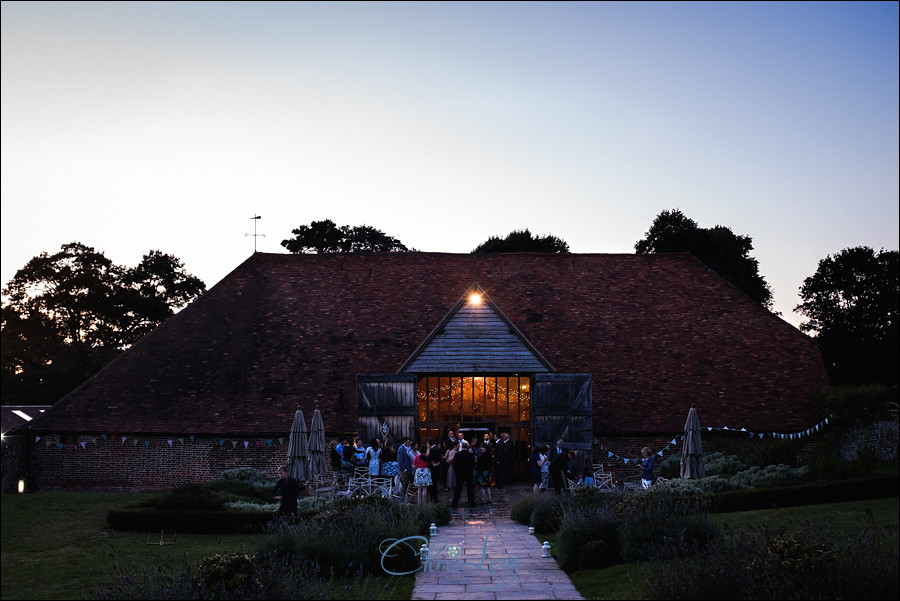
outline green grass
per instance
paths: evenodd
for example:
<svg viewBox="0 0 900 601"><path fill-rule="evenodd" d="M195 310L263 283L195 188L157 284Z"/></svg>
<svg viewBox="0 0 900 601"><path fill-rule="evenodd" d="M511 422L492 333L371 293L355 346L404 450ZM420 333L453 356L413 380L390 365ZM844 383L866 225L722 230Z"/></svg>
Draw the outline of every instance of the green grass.
<svg viewBox="0 0 900 601"><path fill-rule="evenodd" d="M146 500L150 494L69 493L2 495L2 536L0 540L0 571L2 575L2 599L89 599L95 590L109 582L115 564L142 567L170 565L180 567L184 557L192 567L202 558L210 555L240 551L253 554L265 535L215 535L179 534L174 545L159 545L160 532L149 533L145 533L113 531L106 526L105 518L107 510ZM390 598L410 598L415 578L385 578ZM334 582L335 598L358 598L349 580ZM175 533L165 533L164 540L168 543L174 539Z"/></svg>

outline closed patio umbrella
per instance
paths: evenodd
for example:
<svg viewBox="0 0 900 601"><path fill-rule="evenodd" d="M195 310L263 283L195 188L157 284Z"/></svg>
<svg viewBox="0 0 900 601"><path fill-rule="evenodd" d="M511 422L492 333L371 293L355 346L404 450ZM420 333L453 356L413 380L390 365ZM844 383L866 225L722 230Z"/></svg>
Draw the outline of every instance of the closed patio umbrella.
<svg viewBox="0 0 900 601"><path fill-rule="evenodd" d="M288 455L291 468L290 475L299 482L307 481L309 479L307 465L308 448L307 431L302 410L298 409L295 414L290 434L289 442Z"/></svg>
<svg viewBox="0 0 900 601"><path fill-rule="evenodd" d="M327 471L325 452L325 430L323 420L319 409L315 409L312 419L309 441L309 456L308 475L311 480L316 475L323 474Z"/></svg>
<svg viewBox="0 0 900 601"><path fill-rule="evenodd" d="M681 478L688 479L701 479L705 477L705 473L702 449L699 418L696 409L692 406L690 409L684 429L685 436L680 466L680 472Z"/></svg>

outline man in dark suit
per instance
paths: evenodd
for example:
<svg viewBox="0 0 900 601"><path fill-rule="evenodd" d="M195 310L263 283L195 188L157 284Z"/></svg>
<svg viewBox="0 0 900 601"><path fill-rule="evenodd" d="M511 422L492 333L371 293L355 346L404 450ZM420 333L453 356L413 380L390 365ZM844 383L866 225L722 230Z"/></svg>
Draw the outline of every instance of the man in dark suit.
<svg viewBox="0 0 900 601"><path fill-rule="evenodd" d="M469 507L475 507L475 490L474 481L476 460L473 454L470 450L467 442L464 440L460 443L461 448L454 458L452 464L456 477L456 482L453 496L452 507L456 508L461 494L463 484L465 484L467 489L467 495Z"/></svg>
<svg viewBox="0 0 900 601"><path fill-rule="evenodd" d="M438 500L438 483L442 460L442 451L434 438L428 439L428 458L430 467L432 483L428 488L429 497L432 502L436 503Z"/></svg>
<svg viewBox="0 0 900 601"><path fill-rule="evenodd" d="M514 457L514 446L511 440L508 432L503 432L500 439L496 442L495 449L496 485L498 489L503 487L510 482L511 478L512 464Z"/></svg>

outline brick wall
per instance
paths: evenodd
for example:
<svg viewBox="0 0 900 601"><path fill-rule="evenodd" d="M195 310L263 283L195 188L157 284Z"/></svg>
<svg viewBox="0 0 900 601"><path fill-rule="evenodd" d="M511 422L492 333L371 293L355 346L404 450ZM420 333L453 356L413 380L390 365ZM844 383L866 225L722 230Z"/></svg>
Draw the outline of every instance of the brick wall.
<svg viewBox="0 0 900 601"><path fill-rule="evenodd" d="M128 440L82 436L61 441L57 435L47 435L34 446L30 490L148 491L169 489L180 484L204 482L218 478L225 470L241 467L253 468L275 476L278 467L287 462L287 442L269 445L262 441L249 441L247 448L241 441L235 447L228 439L223 446L219 439L201 438L190 439L142 438L136 445ZM63 449L58 446L62 441Z"/></svg>

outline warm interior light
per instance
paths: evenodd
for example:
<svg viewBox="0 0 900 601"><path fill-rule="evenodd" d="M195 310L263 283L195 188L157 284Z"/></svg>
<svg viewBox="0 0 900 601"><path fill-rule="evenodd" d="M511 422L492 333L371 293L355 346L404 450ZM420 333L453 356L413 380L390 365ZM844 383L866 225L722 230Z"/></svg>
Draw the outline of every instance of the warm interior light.
<svg viewBox="0 0 900 601"><path fill-rule="evenodd" d="M472 304L480 304L482 301L482 297L479 293L475 292L472 292L469 297L469 302Z"/></svg>
<svg viewBox="0 0 900 601"><path fill-rule="evenodd" d="M24 493L25 489L25 481L20 479L19 481L18 479L18 493Z"/></svg>

